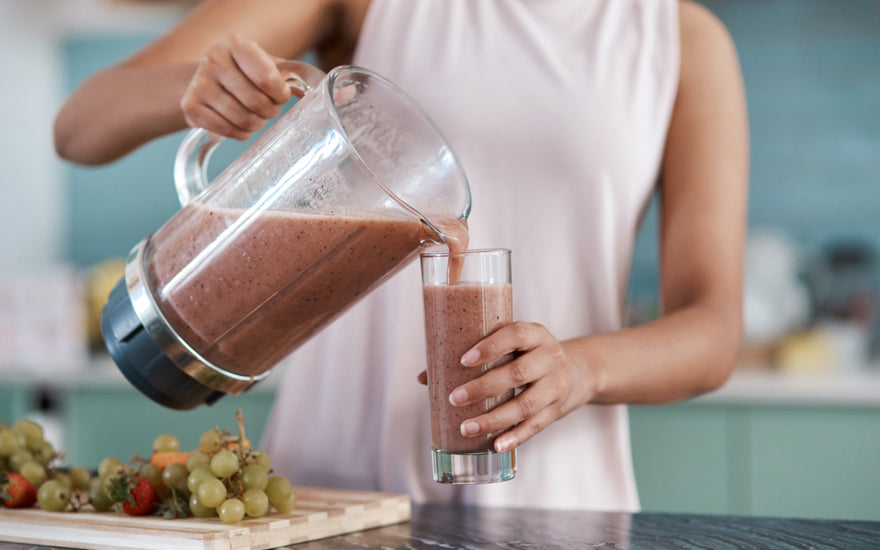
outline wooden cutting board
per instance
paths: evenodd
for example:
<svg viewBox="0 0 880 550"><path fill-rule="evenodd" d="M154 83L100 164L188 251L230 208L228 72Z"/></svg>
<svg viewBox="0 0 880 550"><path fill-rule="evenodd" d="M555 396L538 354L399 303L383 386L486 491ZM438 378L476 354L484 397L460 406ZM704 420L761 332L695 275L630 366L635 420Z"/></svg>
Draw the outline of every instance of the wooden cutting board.
<svg viewBox="0 0 880 550"><path fill-rule="evenodd" d="M274 513L260 519L247 519L235 525L226 525L216 518L193 518L168 520L157 517L136 517L112 513L76 512L52 513L37 509L9 509L0 507L0 541L17 542L70 548L103 550L120 548L153 550L163 548L186 550L268 549L408 521L411 513L411 502L408 495L346 490L296 487L297 508L289 514Z"/></svg>

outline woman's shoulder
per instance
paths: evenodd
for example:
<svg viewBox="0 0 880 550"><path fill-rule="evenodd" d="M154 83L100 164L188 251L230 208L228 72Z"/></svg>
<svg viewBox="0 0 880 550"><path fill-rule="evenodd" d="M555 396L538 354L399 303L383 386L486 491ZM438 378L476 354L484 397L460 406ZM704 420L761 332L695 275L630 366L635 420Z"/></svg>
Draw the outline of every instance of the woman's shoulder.
<svg viewBox="0 0 880 550"><path fill-rule="evenodd" d="M679 0L679 25L682 50L698 51L707 48L709 54L720 50L732 48L734 42L723 22L706 7L692 0Z"/></svg>
<svg viewBox="0 0 880 550"><path fill-rule="evenodd" d="M681 82L683 83L692 78L698 81L706 77L711 77L721 71L739 71L739 63L733 39L722 21L706 7L692 0L679 0L679 26L681 49Z"/></svg>

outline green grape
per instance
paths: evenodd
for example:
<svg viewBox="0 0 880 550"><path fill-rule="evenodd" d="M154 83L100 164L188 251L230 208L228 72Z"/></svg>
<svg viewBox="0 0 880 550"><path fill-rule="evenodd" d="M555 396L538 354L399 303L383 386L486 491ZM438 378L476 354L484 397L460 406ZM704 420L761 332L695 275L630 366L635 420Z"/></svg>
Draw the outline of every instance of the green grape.
<svg viewBox="0 0 880 550"><path fill-rule="evenodd" d="M241 479L242 485L244 489L265 489L268 482L268 470L256 464L251 464L246 466L242 470Z"/></svg>
<svg viewBox="0 0 880 550"><path fill-rule="evenodd" d="M195 517L206 518L216 516L216 508L205 507L199 500L197 495L195 493L190 496L189 504L190 510Z"/></svg>
<svg viewBox="0 0 880 550"><path fill-rule="evenodd" d="M283 476L278 475L270 477L264 490L273 506L277 507L277 503L281 503L288 499L291 494L293 494L293 489L288 479Z"/></svg>
<svg viewBox="0 0 880 550"><path fill-rule="evenodd" d="M31 445L44 439L43 429L39 424L25 419L18 419L13 423L12 430L24 436L26 444Z"/></svg>
<svg viewBox="0 0 880 550"><path fill-rule="evenodd" d="M195 495L197 492L200 484L209 479L216 479L216 477L211 470L209 466L204 465L198 467L190 473L187 479L187 487L191 493Z"/></svg>
<svg viewBox="0 0 880 550"><path fill-rule="evenodd" d="M275 509L280 513L285 514L289 513L295 509L297 501L296 493L291 492L289 496L283 501L279 502L273 502L272 504Z"/></svg>
<svg viewBox="0 0 880 550"><path fill-rule="evenodd" d="M42 510L59 512L64 510L67 506L70 499L70 490L57 480L49 480L40 485L38 490L37 497L39 505Z"/></svg>
<svg viewBox="0 0 880 550"><path fill-rule="evenodd" d="M162 476L163 472L161 468L151 463L147 463L142 465L139 471L139 476L148 480L156 490L160 498L163 499L167 497L167 492L163 483L162 482Z"/></svg>
<svg viewBox="0 0 880 550"><path fill-rule="evenodd" d="M40 440L29 444L31 451L41 464L42 464L46 467L55 456L55 451L52 445L48 441Z"/></svg>
<svg viewBox="0 0 880 550"><path fill-rule="evenodd" d="M256 518L264 516L269 511L269 500L264 491L257 489L248 489L242 493L241 499L245 506L245 511L248 516Z"/></svg>
<svg viewBox="0 0 880 550"><path fill-rule="evenodd" d="M243 519L245 514L245 506L242 501L236 498L232 498L223 502L217 510L218 515L222 522L229 524L237 523Z"/></svg>
<svg viewBox="0 0 880 550"><path fill-rule="evenodd" d="M78 490L84 490L89 488L89 483L91 475L88 469L81 466L70 468L69 474L73 489Z"/></svg>
<svg viewBox="0 0 880 550"><path fill-rule="evenodd" d="M251 455L251 462L264 468L265 470L270 471L272 464L271 458L268 453L261 451L254 451Z"/></svg>
<svg viewBox="0 0 880 550"><path fill-rule="evenodd" d="M90 486L89 493L89 502L91 503L95 510L101 512L110 510L114 503L108 494L104 489L104 485L101 479L96 477L89 481Z"/></svg>
<svg viewBox="0 0 880 550"><path fill-rule="evenodd" d="M42 465L33 460L22 463L18 470L19 473L33 485L38 486L42 483L46 476L46 472Z"/></svg>
<svg viewBox="0 0 880 550"><path fill-rule="evenodd" d="M227 492L223 482L215 478L203 481L199 486L197 491L198 499L204 506L211 508L215 508L224 502L227 497Z"/></svg>
<svg viewBox="0 0 880 550"><path fill-rule="evenodd" d="M0 432L0 456L4 457L8 457L21 448L16 433L10 430Z"/></svg>
<svg viewBox="0 0 880 550"><path fill-rule="evenodd" d="M227 450L221 450L214 455L211 459L210 466L211 471L217 476L223 478L230 476L238 470L239 466L239 460L234 452Z"/></svg>
<svg viewBox="0 0 880 550"><path fill-rule="evenodd" d="M153 452L178 452L180 448L180 444L178 438L169 434L161 434L154 439L153 446Z"/></svg>
<svg viewBox="0 0 880 550"><path fill-rule="evenodd" d="M182 464L176 463L171 463L162 472L161 476L162 482L168 489L188 490L187 483L187 479L189 474L186 467Z"/></svg>
<svg viewBox="0 0 880 550"><path fill-rule="evenodd" d="M69 489L73 489L73 483L70 475L64 472L55 472L52 478L60 482L64 485Z"/></svg>
<svg viewBox="0 0 880 550"><path fill-rule="evenodd" d="M221 449L223 441L220 432L216 429L212 429L202 434L199 440L199 449L200 451L209 455L215 453Z"/></svg>
<svg viewBox="0 0 880 550"><path fill-rule="evenodd" d="M8 458L9 467L14 471L18 472L23 464L31 461L35 461L35 459L31 453L23 448L20 448L13 452Z"/></svg>
<svg viewBox="0 0 880 550"><path fill-rule="evenodd" d="M201 465L209 465L211 457L207 454L199 450L195 450L197 451L192 451L187 459L186 465L186 469L191 472L196 468Z"/></svg>
<svg viewBox="0 0 880 550"><path fill-rule="evenodd" d="M106 457L98 464L98 474L101 479L107 479L108 477L112 477L121 473L124 469L124 465L121 460L113 457Z"/></svg>

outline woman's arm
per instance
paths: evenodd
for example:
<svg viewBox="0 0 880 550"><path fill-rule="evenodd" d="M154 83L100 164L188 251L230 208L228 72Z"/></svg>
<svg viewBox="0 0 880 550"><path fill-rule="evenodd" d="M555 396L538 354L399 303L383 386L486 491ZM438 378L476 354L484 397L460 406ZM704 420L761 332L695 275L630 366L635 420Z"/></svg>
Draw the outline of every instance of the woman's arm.
<svg viewBox="0 0 880 550"><path fill-rule="evenodd" d="M197 6L175 27L131 57L90 77L71 94L57 115L54 128L56 152L64 159L83 164L96 165L116 160L150 140L200 122L209 126L213 117L204 111L212 109L216 126L209 129L230 137L244 139L279 112L289 93L273 63L276 58L293 58L315 47L331 51L345 44L353 44L366 8L364 0L265 0L206 0ZM194 76L202 76L202 89L191 89ZM188 94L190 113L181 103ZM215 88L206 87L207 80L212 80Z"/></svg>
<svg viewBox="0 0 880 550"><path fill-rule="evenodd" d="M600 365L594 402L660 402L684 398L720 387L728 377L738 352L742 328L742 281L748 181L748 129L744 91L734 45L721 23L704 8L694 3L681 3L680 16L682 46L680 84L666 143L662 172L660 202L660 267L663 316L658 320L630 330L598 337L596 342L584 342L583 355Z"/></svg>
<svg viewBox="0 0 880 550"><path fill-rule="evenodd" d="M741 336L743 251L746 226L748 168L747 115L742 81L734 44L720 22L700 6L686 1L680 9L682 54L679 88L668 133L662 171L661 196L661 284L663 315L657 320L638 327L559 342L542 325L518 322L503 328L481 342L463 358L463 365L477 365L514 350L522 354L515 360L453 391L454 402L463 406L517 387L526 387L516 398L484 415L464 422L461 430L468 435L486 434L516 426L495 441L499 452L519 445L554 421L584 403L660 403L686 398L720 387L730 375L738 350Z"/></svg>

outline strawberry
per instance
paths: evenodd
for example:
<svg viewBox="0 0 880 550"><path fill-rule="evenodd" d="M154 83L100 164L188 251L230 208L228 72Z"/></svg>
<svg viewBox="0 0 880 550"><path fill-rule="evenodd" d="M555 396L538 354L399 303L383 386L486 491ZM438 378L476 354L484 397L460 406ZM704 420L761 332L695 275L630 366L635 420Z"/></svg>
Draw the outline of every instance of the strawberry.
<svg viewBox="0 0 880 550"><path fill-rule="evenodd" d="M153 512L159 500L157 491L150 481L140 476L126 475L112 479L110 485L110 495L113 502L122 502L122 509L126 514L136 516L149 514Z"/></svg>
<svg viewBox="0 0 880 550"><path fill-rule="evenodd" d="M6 506L12 508L30 507L37 501L37 488L21 475L13 472L0 475L0 501Z"/></svg>

